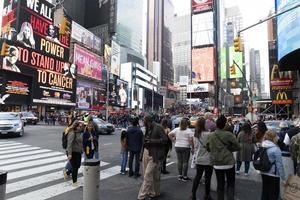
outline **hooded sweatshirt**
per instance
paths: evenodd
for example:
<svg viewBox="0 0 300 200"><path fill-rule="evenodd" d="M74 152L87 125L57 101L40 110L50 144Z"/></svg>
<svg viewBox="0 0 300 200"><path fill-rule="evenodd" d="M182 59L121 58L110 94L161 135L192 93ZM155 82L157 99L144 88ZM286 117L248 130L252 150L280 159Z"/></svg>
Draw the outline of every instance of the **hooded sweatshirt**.
<svg viewBox="0 0 300 200"><path fill-rule="evenodd" d="M281 151L279 147L271 141L267 140L266 140L262 142L262 147L268 148L267 149L267 153L269 158L269 162L274 163L271 168L268 172L261 172L261 174L262 174L275 177L279 177L283 180L286 180L282 159Z"/></svg>

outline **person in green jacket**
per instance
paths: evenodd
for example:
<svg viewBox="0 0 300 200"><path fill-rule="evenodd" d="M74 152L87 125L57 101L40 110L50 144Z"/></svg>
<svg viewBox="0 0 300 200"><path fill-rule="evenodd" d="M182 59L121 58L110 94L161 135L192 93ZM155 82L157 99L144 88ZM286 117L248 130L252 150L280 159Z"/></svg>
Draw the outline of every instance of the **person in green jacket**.
<svg viewBox="0 0 300 200"><path fill-rule="evenodd" d="M216 120L217 129L214 134L213 134L208 138L207 149L211 154L212 163L216 174L217 182L217 192L218 200L224 200L224 196L225 192L224 188L225 184L225 175L227 182L227 200L234 200L235 175L235 160L233 152L240 150L240 146L233 134L229 132L224 130L227 121L226 116L222 115Z"/></svg>

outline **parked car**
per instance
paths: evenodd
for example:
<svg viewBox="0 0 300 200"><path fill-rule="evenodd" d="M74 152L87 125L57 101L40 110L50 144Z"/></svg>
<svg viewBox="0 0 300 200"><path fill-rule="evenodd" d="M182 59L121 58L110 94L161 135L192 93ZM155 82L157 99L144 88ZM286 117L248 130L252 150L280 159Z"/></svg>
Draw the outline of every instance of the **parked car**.
<svg viewBox="0 0 300 200"><path fill-rule="evenodd" d="M39 121L37 117L31 112L21 112L20 115L21 113L21 118L25 124L32 124L36 125L38 122Z"/></svg>
<svg viewBox="0 0 300 200"><path fill-rule="evenodd" d="M115 129L114 125L111 124L99 118L95 117L93 117L92 120L94 124L96 131L99 135L102 134L107 134L107 135L112 133L116 130Z"/></svg>
<svg viewBox="0 0 300 200"><path fill-rule="evenodd" d="M19 136L19 137L23 136L24 132L24 125L23 121L22 121L19 113L9 112L0 112L0 135L11 135L13 134Z"/></svg>

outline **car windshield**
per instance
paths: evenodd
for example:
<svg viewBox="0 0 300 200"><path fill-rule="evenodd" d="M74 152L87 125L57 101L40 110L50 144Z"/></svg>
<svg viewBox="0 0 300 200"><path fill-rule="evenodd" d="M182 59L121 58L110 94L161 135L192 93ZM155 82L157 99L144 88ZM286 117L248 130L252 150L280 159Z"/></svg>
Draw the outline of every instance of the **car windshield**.
<svg viewBox="0 0 300 200"><path fill-rule="evenodd" d="M23 115L21 116L28 117L35 117L33 113L26 112L21 114Z"/></svg>
<svg viewBox="0 0 300 200"><path fill-rule="evenodd" d="M18 114L14 113L0 113L0 120L15 120L19 119L18 116Z"/></svg>
<svg viewBox="0 0 300 200"><path fill-rule="evenodd" d="M98 118L94 118L93 121L98 124L105 124L106 122Z"/></svg>

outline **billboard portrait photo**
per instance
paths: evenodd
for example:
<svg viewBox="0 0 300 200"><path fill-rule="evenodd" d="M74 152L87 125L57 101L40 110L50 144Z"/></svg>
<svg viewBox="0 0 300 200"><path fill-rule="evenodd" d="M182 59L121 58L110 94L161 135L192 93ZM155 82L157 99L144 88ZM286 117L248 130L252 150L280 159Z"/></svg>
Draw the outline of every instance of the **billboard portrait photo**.
<svg viewBox="0 0 300 200"><path fill-rule="evenodd" d="M203 82L213 82L214 80L214 71L215 66L214 59L214 48L212 47L206 47L204 48L197 48L192 50L192 79L194 83Z"/></svg>

